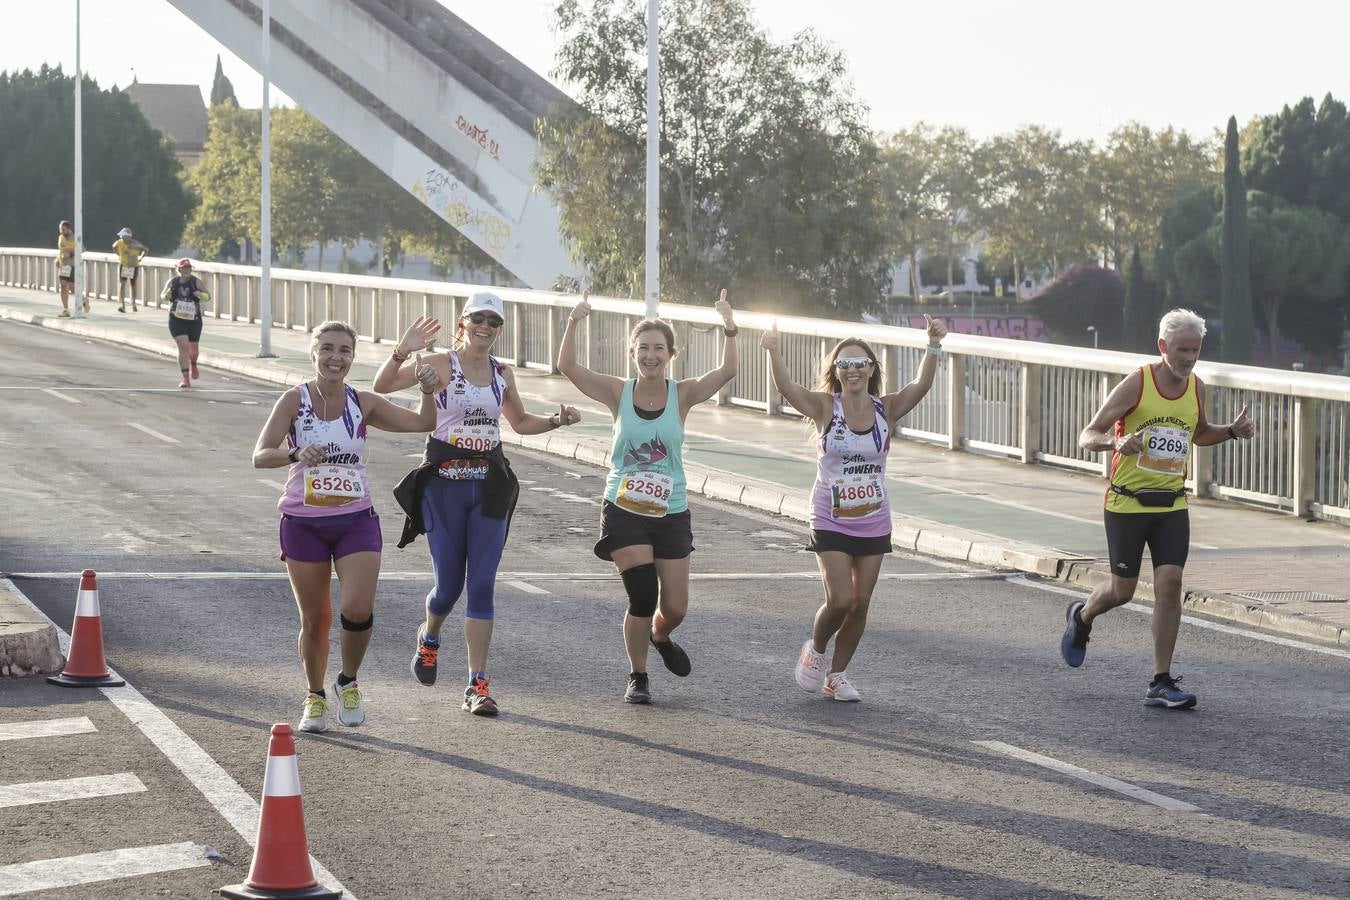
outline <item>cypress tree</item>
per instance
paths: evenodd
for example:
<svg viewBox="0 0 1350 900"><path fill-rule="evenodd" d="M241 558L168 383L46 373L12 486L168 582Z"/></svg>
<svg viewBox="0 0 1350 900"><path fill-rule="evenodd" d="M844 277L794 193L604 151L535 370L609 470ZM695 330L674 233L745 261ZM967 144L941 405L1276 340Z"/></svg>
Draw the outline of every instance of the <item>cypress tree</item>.
<svg viewBox="0 0 1350 900"><path fill-rule="evenodd" d="M210 105L215 106L227 100L237 105L237 101L232 84L224 74L220 56L218 53L210 98Z"/></svg>
<svg viewBox="0 0 1350 900"><path fill-rule="evenodd" d="M1228 363L1250 364L1253 340L1253 314L1249 265L1249 244L1245 180L1240 167L1237 125L1235 117L1228 119L1225 148L1224 185L1222 214L1221 283L1220 309L1222 324L1219 358Z"/></svg>
<svg viewBox="0 0 1350 900"><path fill-rule="evenodd" d="M1121 350L1151 354L1156 351L1156 323L1159 313L1154 284L1146 278L1138 245L1132 251L1124 303L1124 330Z"/></svg>

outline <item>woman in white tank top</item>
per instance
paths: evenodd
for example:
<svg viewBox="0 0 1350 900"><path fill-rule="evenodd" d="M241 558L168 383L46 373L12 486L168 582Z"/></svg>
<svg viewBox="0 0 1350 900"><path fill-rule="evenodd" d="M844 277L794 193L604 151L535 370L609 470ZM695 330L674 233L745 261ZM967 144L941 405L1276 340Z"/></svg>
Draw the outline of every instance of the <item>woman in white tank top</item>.
<svg viewBox="0 0 1350 900"><path fill-rule="evenodd" d="M299 728L303 731L326 731L328 702L336 703L339 723L351 726L361 725L366 715L356 676L371 637L374 596L379 573L382 543L365 473L365 430L369 426L392 432L430 431L435 425L435 372L428 365L418 367L423 392L417 413L368 391L356 391L346 384L356 349L356 333L343 322L325 322L315 329L311 343L315 380L286 391L275 404L252 453L254 468L290 467L288 486L279 504L283 514L281 529L283 554L300 615L299 652L309 687ZM331 696L325 690L331 620L330 578L335 568L340 582L341 668Z"/></svg>

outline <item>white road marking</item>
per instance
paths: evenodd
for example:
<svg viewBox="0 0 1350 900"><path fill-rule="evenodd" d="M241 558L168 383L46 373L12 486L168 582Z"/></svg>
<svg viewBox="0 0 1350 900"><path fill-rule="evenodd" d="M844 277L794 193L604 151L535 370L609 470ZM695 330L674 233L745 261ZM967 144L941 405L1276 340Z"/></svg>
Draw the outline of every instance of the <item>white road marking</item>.
<svg viewBox="0 0 1350 900"><path fill-rule="evenodd" d="M1219 632L1301 650L1350 659L1350 650L1329 647L1222 624L1193 616L1183 615L1180 620L1186 624ZM1007 582L1035 588L1045 591L1085 599L1088 593L1058 585L1036 581L1025 576L1008 576ZM1124 608L1147 615L1152 615L1152 608L1138 603L1127 603Z"/></svg>
<svg viewBox="0 0 1350 900"><path fill-rule="evenodd" d="M207 571L201 572L179 571L158 572L138 571L101 571L97 574L100 579L135 579L201 581L231 580L258 581L289 580L286 572L246 571ZM554 582L612 580L616 574L612 569L589 572L498 572L497 580L509 583L516 581L549 581ZM910 573L879 573L880 580L916 581L1009 580L1007 573L993 570L979 570L962 572ZM793 579L819 581L819 572L803 571L799 572L727 573L690 573L690 581L748 581ZM38 580L78 580L81 572L8 572L9 577ZM380 572L380 580L425 580L434 578L433 572Z"/></svg>
<svg viewBox="0 0 1350 900"><path fill-rule="evenodd" d="M0 723L0 741L61 736L94 732L98 731L88 717L72 717L68 718L17 722Z"/></svg>
<svg viewBox="0 0 1350 900"><path fill-rule="evenodd" d="M11 807L78 799L143 792L148 789L133 773L119 773L114 775L80 777L55 780L0 785L0 809Z"/></svg>
<svg viewBox="0 0 1350 900"><path fill-rule="evenodd" d="M1098 774L1071 764L998 741L972 741L972 743L1021 760L1068 775L1146 803L1175 812L1199 812L1199 808L1191 804L1165 796L1111 777Z"/></svg>
<svg viewBox="0 0 1350 900"><path fill-rule="evenodd" d="M222 767L163 713L129 684L122 687L98 688L188 779L251 848L255 840L260 813L259 804L235 782ZM7 578L0 578L0 590L8 591L56 627L62 654L69 655L70 635L46 615ZM310 860L314 874L321 883L336 891L342 891L348 900L357 900L336 878L311 855ZM260 766L265 763L266 748L260 740Z"/></svg>
<svg viewBox="0 0 1350 900"><path fill-rule="evenodd" d="M175 388L113 387L97 386L66 386L61 390L69 392L128 393L154 393L181 394L183 389ZM225 389L200 389L193 387L193 394L208 394L212 393L231 394L278 394L283 392L285 388ZM0 390L26 391L51 390L32 385L22 385L4 386L0 385Z"/></svg>
<svg viewBox="0 0 1350 900"><path fill-rule="evenodd" d="M57 390L49 388L43 388L43 392L69 403L76 404L81 404L81 401Z"/></svg>
<svg viewBox="0 0 1350 900"><path fill-rule="evenodd" d="M176 444L181 442L177 439L166 435L147 427L134 422L129 422L130 427L134 428L142 432L165 442Z"/></svg>
<svg viewBox="0 0 1350 900"><path fill-rule="evenodd" d="M521 580L511 580L506 583L524 592L532 594L548 594L551 592Z"/></svg>
<svg viewBox="0 0 1350 900"><path fill-rule="evenodd" d="M25 893L71 887L92 883L209 865L210 861L204 847L190 843L178 843L107 851L0 866L0 897Z"/></svg>
<svg viewBox="0 0 1350 900"><path fill-rule="evenodd" d="M284 482L272 479L262 478L257 478L256 481L262 484L278 490L284 490L286 486Z"/></svg>

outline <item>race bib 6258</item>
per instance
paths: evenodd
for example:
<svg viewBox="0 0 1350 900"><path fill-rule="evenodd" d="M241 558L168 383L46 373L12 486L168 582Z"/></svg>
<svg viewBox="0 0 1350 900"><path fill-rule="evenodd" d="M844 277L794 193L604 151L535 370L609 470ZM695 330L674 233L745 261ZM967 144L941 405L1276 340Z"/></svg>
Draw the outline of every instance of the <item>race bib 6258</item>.
<svg viewBox="0 0 1350 900"><path fill-rule="evenodd" d="M653 471L637 471L625 474L621 477L615 503L621 508L639 515L654 517L665 516L669 510L669 504L673 491L673 478L669 475Z"/></svg>

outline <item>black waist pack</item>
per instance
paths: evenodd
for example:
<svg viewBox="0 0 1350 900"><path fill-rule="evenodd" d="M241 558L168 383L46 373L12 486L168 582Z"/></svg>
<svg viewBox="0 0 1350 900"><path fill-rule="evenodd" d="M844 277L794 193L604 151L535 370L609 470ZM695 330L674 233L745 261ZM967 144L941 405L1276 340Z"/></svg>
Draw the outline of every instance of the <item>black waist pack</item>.
<svg viewBox="0 0 1350 900"><path fill-rule="evenodd" d="M1151 507L1169 508L1173 506L1176 500L1186 495L1185 490L1159 489L1142 489L1134 490L1113 484L1110 489L1115 493L1136 499L1142 506Z"/></svg>

